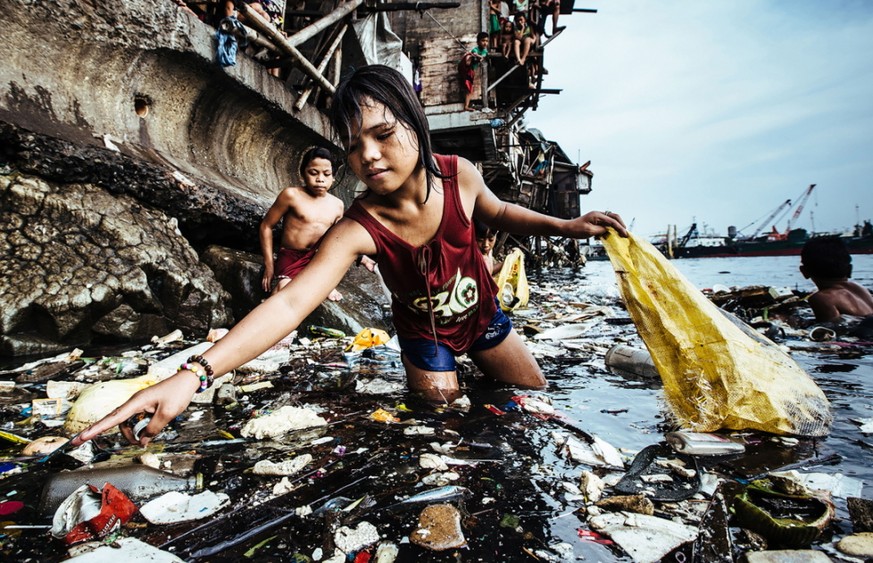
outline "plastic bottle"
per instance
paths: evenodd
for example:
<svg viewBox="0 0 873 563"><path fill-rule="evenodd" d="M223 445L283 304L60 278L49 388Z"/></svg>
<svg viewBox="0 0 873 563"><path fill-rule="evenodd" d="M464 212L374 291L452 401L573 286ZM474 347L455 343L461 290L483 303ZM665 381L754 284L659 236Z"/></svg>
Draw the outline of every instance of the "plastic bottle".
<svg viewBox="0 0 873 563"><path fill-rule="evenodd" d="M194 476L185 478L144 465L132 464L123 466L61 472L51 476L44 485L40 502L40 510L45 514L52 514L67 497L83 484L91 484L99 488L108 482L123 492L133 501L148 499L170 491L192 491L196 489L196 480Z"/></svg>
<svg viewBox="0 0 873 563"><path fill-rule="evenodd" d="M608 350L605 356L605 362L608 367L649 379L660 379L660 375L655 367L651 357L648 351L631 347L623 344L617 344Z"/></svg>
<svg viewBox="0 0 873 563"><path fill-rule="evenodd" d="M740 443L732 441L720 435L708 433L701 433L685 431L669 432L665 436L666 442L677 452L692 455L726 455L743 453L746 447Z"/></svg>

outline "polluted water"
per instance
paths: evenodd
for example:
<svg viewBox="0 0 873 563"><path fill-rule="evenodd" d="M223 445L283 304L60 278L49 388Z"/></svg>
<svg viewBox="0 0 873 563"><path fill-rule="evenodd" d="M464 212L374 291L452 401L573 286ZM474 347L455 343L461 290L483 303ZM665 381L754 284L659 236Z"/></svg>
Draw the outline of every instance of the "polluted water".
<svg viewBox="0 0 873 563"><path fill-rule="evenodd" d="M529 271L530 303L512 312L513 323L543 368L549 387L536 391L498 387L484 380L467 358L458 360L464 398L446 406L426 403L407 392L401 358L391 343L353 350L353 334L299 332L251 366L236 369L205 401L193 403L145 448L127 445L118 433L102 436L84 450L71 449L41 464L46 452L24 455L23 448L42 437L66 437L64 414L86 383L143 377L152 365L201 343L207 335L177 335L177 339L119 350L86 350L25 369L21 362L4 365L0 400L0 556L5 561L60 561L88 550L117 560L142 555L161 561L236 561L249 559L287 561L734 561L764 550L798 549L800 560L864 561L865 556L847 553L870 532L873 437L873 345L832 326L835 338L819 343L808 336L816 324L801 298L815 288L797 272L797 257L678 260L673 263L713 300L783 346L826 393L835 418L829 436L814 439L745 431L720 431L713 437L677 427L662 398L660 381L651 369L613 369L606 356L617 345L626 364L645 348L623 306L609 262L591 261L584 268ZM91 533L100 522L101 538L71 546L49 534L61 495L90 483L91 514L77 513ZM738 497L769 509L775 520L787 514L803 523L803 532L782 533L763 517L741 518L734 509ZM106 481L145 511L115 522L107 512ZM855 256L854 279L866 287L873 285L873 256ZM250 424L280 413L294 418L253 430ZM53 374L39 381L36 372Z"/></svg>

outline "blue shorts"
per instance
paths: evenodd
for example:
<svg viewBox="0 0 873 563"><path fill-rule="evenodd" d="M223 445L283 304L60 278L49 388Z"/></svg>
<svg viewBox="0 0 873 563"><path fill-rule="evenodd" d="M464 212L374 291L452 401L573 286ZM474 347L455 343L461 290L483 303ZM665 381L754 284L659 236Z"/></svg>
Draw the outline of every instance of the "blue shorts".
<svg viewBox="0 0 873 563"><path fill-rule="evenodd" d="M455 354L451 349L440 343L434 345L434 341L429 339L412 339L398 338L401 349L404 355L412 364L421 369L434 372L449 371L456 371ZM479 351L492 348L498 345L508 336L512 329L512 322L505 314L497 302L496 311L485 331L471 346L468 351Z"/></svg>

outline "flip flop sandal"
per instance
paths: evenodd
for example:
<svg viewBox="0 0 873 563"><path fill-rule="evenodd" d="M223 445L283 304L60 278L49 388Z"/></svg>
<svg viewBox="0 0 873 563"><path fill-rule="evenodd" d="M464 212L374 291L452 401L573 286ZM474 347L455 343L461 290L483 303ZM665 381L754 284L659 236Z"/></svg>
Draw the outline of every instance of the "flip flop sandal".
<svg viewBox="0 0 873 563"><path fill-rule="evenodd" d="M661 443L648 446L639 452L632 462L627 472L615 486L616 491L626 494L642 494L655 501L675 502L687 499L697 493L701 487L701 479L697 461L693 456L677 453L665 443ZM693 476L688 477L655 463L657 459L676 459L681 461L687 469L695 471Z"/></svg>

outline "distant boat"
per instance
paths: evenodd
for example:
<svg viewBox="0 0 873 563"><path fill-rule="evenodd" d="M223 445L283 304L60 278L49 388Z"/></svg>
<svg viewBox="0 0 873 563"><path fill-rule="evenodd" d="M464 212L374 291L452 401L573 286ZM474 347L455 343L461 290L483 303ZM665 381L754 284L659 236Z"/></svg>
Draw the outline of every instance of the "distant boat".
<svg viewBox="0 0 873 563"><path fill-rule="evenodd" d="M681 258L723 257L752 256L787 256L800 255L803 246L810 236L806 229L798 228L790 231L784 236L773 233L753 239L737 239L729 237L724 237L721 244L714 245L708 244L688 244L673 249L674 257ZM842 237L848 249L851 254L873 254L873 236Z"/></svg>

